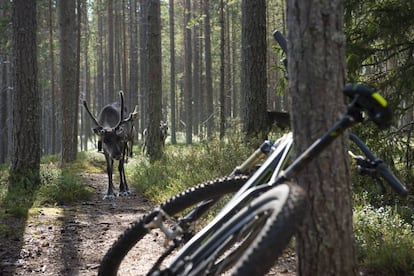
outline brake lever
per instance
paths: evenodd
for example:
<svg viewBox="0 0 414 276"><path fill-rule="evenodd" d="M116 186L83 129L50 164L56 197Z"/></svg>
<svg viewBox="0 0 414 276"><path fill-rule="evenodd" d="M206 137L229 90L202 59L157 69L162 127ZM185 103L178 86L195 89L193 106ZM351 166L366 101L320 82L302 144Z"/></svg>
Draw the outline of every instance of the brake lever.
<svg viewBox="0 0 414 276"><path fill-rule="evenodd" d="M381 193L385 194L386 190L386 189L384 184L380 177L379 178L377 172L376 168L381 162L382 164L382 160L378 159L379 160L372 161L365 157L360 155L356 155L350 151L348 151L349 155L356 161L357 169L358 173L363 176L369 176L374 179L381 188Z"/></svg>

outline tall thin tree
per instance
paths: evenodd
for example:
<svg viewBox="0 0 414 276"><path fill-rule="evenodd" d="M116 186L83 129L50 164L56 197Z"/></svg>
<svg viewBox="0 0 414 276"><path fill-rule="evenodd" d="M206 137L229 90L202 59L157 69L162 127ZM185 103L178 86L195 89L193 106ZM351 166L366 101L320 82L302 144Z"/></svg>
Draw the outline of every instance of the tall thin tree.
<svg viewBox="0 0 414 276"><path fill-rule="evenodd" d="M14 0L12 6L13 44L14 64L13 103L13 153L11 161L10 174L10 187L15 187L21 185L25 188L34 188L39 185L40 174L41 140L40 134L41 126L41 104L37 80L37 43L36 29L37 25L36 14L36 1Z"/></svg>
<svg viewBox="0 0 414 276"><path fill-rule="evenodd" d="M197 136L199 134L200 116L200 111L201 107L200 96L201 92L200 85L201 81L200 74L201 69L200 66L201 55L200 54L200 43L199 39L200 35L200 24L194 24L192 28L192 37L193 35L192 44L192 68L193 66L192 73L192 107L193 111L192 114L193 134ZM194 18L198 18L200 11L199 1L193 1L193 5L192 9L194 16Z"/></svg>
<svg viewBox="0 0 414 276"><path fill-rule="evenodd" d="M225 109L226 105L225 90L225 30L224 7L224 1L222 0L220 2L220 87L219 92L220 113L219 136L221 140L225 134L225 121L226 117L225 113L226 113Z"/></svg>
<svg viewBox="0 0 414 276"><path fill-rule="evenodd" d="M129 84L128 103L131 108L138 105L138 77L139 71L138 48L138 33L137 4L138 0L130 0L129 26L130 34L129 56L130 60L129 65ZM136 129L138 127L134 121Z"/></svg>
<svg viewBox="0 0 414 276"><path fill-rule="evenodd" d="M209 139L212 137L214 126L213 91L212 82L212 67L211 44L211 34L210 17L210 13L209 0L204 0L204 21L205 43L205 63L206 85L206 106L207 118L205 118L207 126L207 138Z"/></svg>
<svg viewBox="0 0 414 276"><path fill-rule="evenodd" d="M107 54L108 58L107 69L107 90L109 97L106 101L111 101L115 99L115 94L116 94L114 90L115 75L114 71L115 69L114 56L114 29L113 16L114 18L113 9L113 0L108 0L107 5L107 24L108 28L107 41Z"/></svg>
<svg viewBox="0 0 414 276"><path fill-rule="evenodd" d="M184 96L186 132L186 143L191 145L192 141L192 133L193 129L192 118L193 107L192 105L193 101L192 92L192 53L191 49L192 41L191 31L189 27L190 22L191 18L191 0L185 0L184 13Z"/></svg>
<svg viewBox="0 0 414 276"><path fill-rule="evenodd" d="M149 73L149 69L148 62L149 64L148 47L148 37L149 27L147 22L148 10L148 0L140 0L139 15L140 15L139 34L139 47L140 69L140 83L139 100L141 108L140 117L140 132L142 133L143 130L148 127L148 121L147 117L148 111L148 104L147 104L149 85L147 80Z"/></svg>
<svg viewBox="0 0 414 276"><path fill-rule="evenodd" d="M175 100L176 94L175 61L175 25L174 27L175 22L174 17L175 19L174 12L174 0L169 0L169 13L170 47L170 86L170 118L171 140L171 144L176 144L176 98Z"/></svg>
<svg viewBox="0 0 414 276"><path fill-rule="evenodd" d="M57 146L58 142L56 132L57 127L56 112L56 106L57 104L56 99L56 95L57 91L56 86L55 54L54 44L53 19L53 11L52 0L49 0L48 5L48 17L49 39L49 51L50 65L51 97L51 108L50 112L52 116L51 125L50 133L51 135L51 152L56 154L57 150Z"/></svg>
<svg viewBox="0 0 414 276"><path fill-rule="evenodd" d="M61 159L63 164L75 160L77 155L78 135L78 106L79 102L77 70L78 65L77 60L77 50L76 1L62 1L64 0L58 2L59 25L60 33L60 66L61 98L62 126L61 139L62 154Z"/></svg>
<svg viewBox="0 0 414 276"><path fill-rule="evenodd" d="M156 160L160 158L162 154L162 143L160 139L160 124L162 109L162 83L161 50L161 23L160 0L147 0L148 10L148 26L149 24L148 41L149 73L146 79L149 83L149 96L148 103L149 117L148 138L147 151L151 160Z"/></svg>
<svg viewBox="0 0 414 276"><path fill-rule="evenodd" d="M242 106L242 112L243 130L248 137L258 137L260 140L266 137L267 120L266 95L267 86L266 65L266 1L262 0L254 1L242 0L242 46L241 57L242 61L241 65L242 73L241 71Z"/></svg>
<svg viewBox="0 0 414 276"><path fill-rule="evenodd" d="M104 60L103 56L104 48L104 38L103 21L103 17L102 0L97 0L95 4L97 17L97 32L98 32L96 44L96 55L97 61L96 78L97 86L96 84L97 93L95 93L97 106L97 110L103 107L104 103L108 101L109 98L107 88L104 81L105 77L104 68Z"/></svg>
<svg viewBox="0 0 414 276"><path fill-rule="evenodd" d="M12 108L10 103L12 82L10 71L12 67L10 62L12 49L9 42L11 41L12 26L7 24L1 27L2 36L0 38L0 47L1 51L0 58L0 130L1 128L0 137L0 165L8 160L10 155L9 138L11 131L11 112ZM6 0L0 0L0 18L6 21L6 20L11 21L11 2Z"/></svg>

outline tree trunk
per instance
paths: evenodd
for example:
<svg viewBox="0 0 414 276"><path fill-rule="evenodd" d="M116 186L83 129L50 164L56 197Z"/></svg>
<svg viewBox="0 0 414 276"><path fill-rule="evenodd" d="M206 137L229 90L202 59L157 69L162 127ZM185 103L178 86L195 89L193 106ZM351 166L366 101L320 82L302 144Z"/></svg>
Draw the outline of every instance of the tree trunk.
<svg viewBox="0 0 414 276"><path fill-rule="evenodd" d="M83 71L83 80L82 84L84 96L88 103L92 103L91 90L91 74L89 64L90 60L89 59L89 49L90 33L88 19L86 16L84 16L83 27L84 36L85 38L83 42L84 43L82 48L83 52L83 62L84 66ZM82 133L81 137L84 137L84 143L83 150L88 150L88 141L92 134L91 129L91 120L87 116L86 110L82 107L81 113L83 120L81 120L83 124ZM87 6L86 1L83 1L82 6L82 14L86 15L88 11L88 7Z"/></svg>
<svg viewBox="0 0 414 276"><path fill-rule="evenodd" d="M138 82L138 78L139 70L138 63L139 65L138 54L138 41L137 37L138 35L138 31L137 24L138 26L137 11L137 0L130 0L130 22L129 26L130 30L130 45L129 49L130 53L129 74L129 104L132 109L139 104L138 99L138 89L139 91ZM138 125L136 121L134 121L135 128L138 129ZM139 106L140 110L143 107Z"/></svg>
<svg viewBox="0 0 414 276"><path fill-rule="evenodd" d="M8 145L7 136L8 131L7 128L8 111L7 104L8 85L7 80L7 64L6 55L0 55L0 75L1 77L0 84L0 128L2 131L0 133L0 164L2 164L6 161L7 153L7 143Z"/></svg>
<svg viewBox="0 0 414 276"><path fill-rule="evenodd" d="M192 55L193 59L192 61L193 65L192 76L192 85L193 107L192 105L193 110L192 114L193 130L194 135L198 136L199 132L200 119L200 81L201 83L200 76L200 43L199 39L200 35L200 27L197 23L192 29L193 36L192 43L193 47L192 48ZM193 1L193 9L194 17L197 17L197 13L201 12L200 11L199 2L197 1Z"/></svg>
<svg viewBox="0 0 414 276"><path fill-rule="evenodd" d="M232 61L231 56L231 51L230 22L230 9L227 3L224 10L225 14L223 18L224 20L224 43L224 81L225 103L225 113L226 119L231 118L233 113L232 110L232 104L233 100L231 81L232 83L231 65ZM226 124L224 128L227 128Z"/></svg>
<svg viewBox="0 0 414 276"><path fill-rule="evenodd" d="M162 142L160 138L160 127L162 104L162 78L161 71L162 73L161 58L161 27L160 0L149 0L148 7L149 5L148 15L149 35L148 40L149 48L148 46L149 66L149 76L147 76L147 80L149 83L149 96L148 100L149 104L149 120L148 137L147 152L151 160L156 160L160 158L162 154Z"/></svg>
<svg viewBox="0 0 414 276"><path fill-rule="evenodd" d="M266 0L260 0L256 1L242 0L242 48L241 59L242 61L241 86L243 98L241 113L242 111L243 130L248 138L256 137L261 140L266 138L267 132L267 121L266 98L267 85L266 66Z"/></svg>
<svg viewBox="0 0 414 276"><path fill-rule="evenodd" d="M36 1L16 0L13 3L13 13L12 17L13 25L13 47L15 62L14 72L13 109L13 152L10 171L10 187L14 188L21 185L27 189L37 187L40 183L40 177L39 172L40 168L41 146L41 103L37 80L37 51L36 30L37 26L36 13Z"/></svg>
<svg viewBox="0 0 414 276"><path fill-rule="evenodd" d="M188 27L191 17L191 0L185 0L184 17L184 90L185 112L186 134L186 143L191 145L192 141L192 132L193 128L192 121L192 114L193 110L192 105L193 100L192 97L192 57L191 46L192 44L191 31Z"/></svg>
<svg viewBox="0 0 414 276"><path fill-rule="evenodd" d="M95 109L99 110L103 107L105 102L109 101L108 93L104 85L104 76L105 78L104 72L103 49L104 42L103 37L104 37L102 17L103 17L102 12L102 5L101 0L97 0L96 8L97 18L98 16L97 23L98 33L96 49L97 59L97 69L96 76L97 86L96 84L97 90L95 94L96 98L95 103L97 103Z"/></svg>
<svg viewBox="0 0 414 276"><path fill-rule="evenodd" d="M140 88L139 99L141 107L141 119L140 132L142 133L143 130L148 127L148 121L147 117L148 111L148 105L147 103L149 86L147 80L148 80L149 70L148 66L149 60L148 51L148 36L149 28L147 20L148 12L148 0L140 0L140 27L140 42L139 40L140 48Z"/></svg>
<svg viewBox="0 0 414 276"><path fill-rule="evenodd" d="M131 91L128 91L129 85L128 87L127 80L127 70L128 66L127 49L127 34L126 25L125 0L122 0L122 17L121 15L122 23L122 80L121 89L125 92L129 99L130 97ZM130 101L128 101L126 106L130 106L132 108L131 112L133 110L134 106L132 106Z"/></svg>
<svg viewBox="0 0 414 276"><path fill-rule="evenodd" d="M120 9L123 9L120 5L122 1L114 1L113 13L114 21L113 30L114 28L113 35L113 42L114 50L113 48L114 66L114 91L123 90L122 77L122 41L123 41L122 37L121 22L121 18Z"/></svg>
<svg viewBox="0 0 414 276"><path fill-rule="evenodd" d="M175 30L174 26L175 22L174 17L174 0L169 0L169 16L170 38L170 65L171 69L170 76L170 106L171 110L170 121L170 125L171 143L176 145L176 99L175 101L176 94L175 87L176 89L175 66Z"/></svg>
<svg viewBox="0 0 414 276"><path fill-rule="evenodd" d="M51 108L50 112L52 117L50 135L51 133L51 150L52 154L57 152L57 144L58 139L56 133L57 124L56 115L56 108L57 104L56 97L56 85L55 81L56 79L55 66L54 39L53 26L54 28L53 21L52 2L53 1L49 0L48 5L49 10L48 11L48 17L49 39L49 49L50 67L51 95Z"/></svg>
<svg viewBox="0 0 414 276"><path fill-rule="evenodd" d="M61 140L62 148L62 164L76 160L78 139L78 105L79 101L77 71L77 40L76 17L76 1L59 1L58 5L59 11L60 46L60 58L61 68L60 73L61 89L62 93L61 100L62 122Z"/></svg>
<svg viewBox="0 0 414 276"><path fill-rule="evenodd" d="M204 16L205 36L205 64L206 69L205 75L206 73L206 104L207 118L205 118L207 126L207 137L209 140L212 136L214 127L214 120L213 99L212 76L212 68L211 45L211 40L210 36L211 34L210 23L209 0L204 0L204 10L205 18Z"/></svg>
<svg viewBox="0 0 414 276"><path fill-rule="evenodd" d="M220 87L219 92L220 111L219 136L221 140L225 134L225 117L226 119L225 108L226 104L225 103L225 62L224 57L225 59L225 34L224 11L224 4L223 0L221 0L220 3Z"/></svg>
<svg viewBox="0 0 414 276"><path fill-rule="evenodd" d="M240 78L239 69L240 67L238 61L240 60L240 56L239 52L240 44L238 33L238 28L240 20L239 16L238 7L231 6L231 11L232 15L231 24L231 35L232 39L230 40L231 46L231 58L232 56L231 70L232 102L232 113L234 118L240 117L240 110L239 112L240 104L240 97L239 86L240 88L239 79Z"/></svg>
<svg viewBox="0 0 414 276"><path fill-rule="evenodd" d="M75 24L76 28L76 68L75 84L76 83L75 89L75 93L76 95L80 95L80 69L81 47L81 37L82 29L81 31L82 21L82 10L81 12L82 4L82 0L77 0L76 3L76 19L77 19ZM82 135L82 131L79 127L77 122L75 127L78 127L77 132L78 135L79 131ZM83 142L82 138L80 138L81 150L82 148L82 142ZM78 107L76 112L78 115L78 110L79 108ZM77 143L76 145L76 152L77 150ZM76 160L76 155L75 158Z"/></svg>
<svg viewBox="0 0 414 276"><path fill-rule="evenodd" d="M292 97L292 118L296 155L301 152L331 126L338 118L339 113L345 110L343 98L341 90L344 84L345 50L345 38L342 31L343 11L343 0L323 1L313 1L312 5L305 1L287 1L287 19L289 48L288 52L289 90ZM339 138L313 162L304 169L297 178L298 182L308 192L310 204L306 218L297 236L298 275L356 275L356 269L353 244L351 183L350 183L348 158L346 151L348 138L344 135Z"/></svg>
<svg viewBox="0 0 414 276"><path fill-rule="evenodd" d="M113 12L113 0L108 0L107 14L108 18L108 31L107 52L108 61L107 70L107 91L109 95L109 101L111 101L115 100L114 79L114 67L115 69L114 62L114 35Z"/></svg>

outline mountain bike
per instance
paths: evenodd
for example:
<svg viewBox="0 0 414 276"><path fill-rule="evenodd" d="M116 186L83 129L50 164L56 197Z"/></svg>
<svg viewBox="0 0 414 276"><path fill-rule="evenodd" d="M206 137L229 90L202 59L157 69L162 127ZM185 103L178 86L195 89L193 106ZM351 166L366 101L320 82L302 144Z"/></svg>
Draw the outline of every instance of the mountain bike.
<svg viewBox="0 0 414 276"><path fill-rule="evenodd" d="M292 180L298 171L310 162L334 140L348 128L363 121L371 120L380 128L388 127L391 120L391 113L385 99L365 85L346 85L343 92L350 100L345 114L304 152L294 160L288 162L293 142L291 133L285 135L274 142L266 141L240 166L235 169L228 177L210 181L189 189L167 201L133 224L123 233L107 252L101 263L98 275L115 275L125 255L134 247L137 242L156 230L165 237L165 249L149 268L147 275L218 275L232 267L234 275L258 275L265 274L286 247L301 221L304 209L307 205L305 192ZM350 140L358 146L366 157L354 156L361 171L371 171L370 176L380 177L390 184L395 191L402 195L409 193L404 186L382 161L376 157L356 135L350 133ZM220 198L232 193L236 193L215 217L200 230L191 226L201 221L204 216ZM259 164L262 159L263 163L249 176L244 175ZM254 265L260 261L260 266ZM168 260L168 264L163 263Z"/></svg>
<svg viewBox="0 0 414 276"><path fill-rule="evenodd" d="M151 260L145 274L150 275L218 275L226 271L233 275L263 275L268 271L286 247L302 220L304 211L307 206L306 193L292 180L300 169L304 167L349 127L370 119L380 128L389 127L391 120L391 113L385 99L379 94L364 85L347 85L342 92L350 99L345 114L304 152L292 161L289 157L293 143L292 134L288 133L274 142L266 141L244 162L233 171L228 177L203 183L170 199L139 220L133 223L118 239L107 252L101 263L98 275L116 275L120 265L127 254L141 240L155 233L163 238L164 250L160 251L158 260ZM409 192L380 159L378 159L356 135L350 133L350 140L358 146L364 154L364 157L354 155L361 172L370 171L369 176L386 180L396 192L405 195ZM225 205L210 222L205 218L214 207L221 204Z"/></svg>

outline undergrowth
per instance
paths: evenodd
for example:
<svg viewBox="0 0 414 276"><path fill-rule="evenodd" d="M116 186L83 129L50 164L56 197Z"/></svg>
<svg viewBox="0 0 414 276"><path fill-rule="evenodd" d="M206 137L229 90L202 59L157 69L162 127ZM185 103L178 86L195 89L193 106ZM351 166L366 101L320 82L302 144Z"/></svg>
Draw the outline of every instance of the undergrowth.
<svg viewBox="0 0 414 276"><path fill-rule="evenodd" d="M413 224L408 222L401 218L395 207L388 206L377 208L369 205L357 206L354 211L354 231L359 262L367 271L376 275L414 275L414 239Z"/></svg>
<svg viewBox="0 0 414 276"><path fill-rule="evenodd" d="M60 168L59 161L57 156L47 156L42 158L40 169L40 183L33 188L29 189L10 187L8 179L9 178L8 165L4 164L0 166L0 205L1 209L0 216L12 216L20 218L26 218L30 208L48 205L60 205L69 203L80 200L87 200L93 195L93 189L85 185L80 175L83 171L94 172L102 172L103 163L100 161L101 156L94 153L79 153L76 161L66 165L64 169Z"/></svg>
<svg viewBox="0 0 414 276"><path fill-rule="evenodd" d="M168 145L163 156L160 160L151 163L145 158L137 160L135 164L129 164L128 172L132 172L130 177L135 188L147 196L153 201L158 203L163 201L171 196L183 191L187 188L214 178L225 176L230 174L234 168L253 151L242 144L239 137L233 136L223 140L216 140L194 144L190 147L181 145Z"/></svg>

